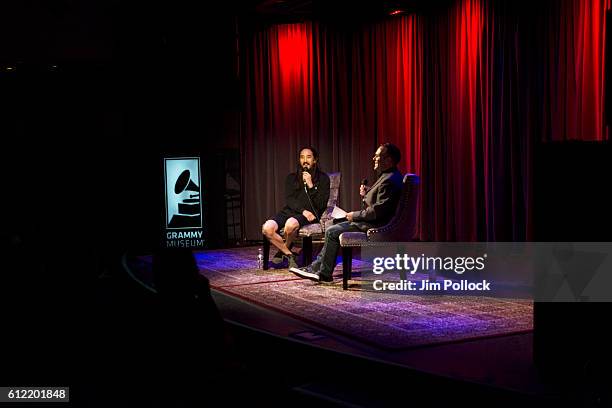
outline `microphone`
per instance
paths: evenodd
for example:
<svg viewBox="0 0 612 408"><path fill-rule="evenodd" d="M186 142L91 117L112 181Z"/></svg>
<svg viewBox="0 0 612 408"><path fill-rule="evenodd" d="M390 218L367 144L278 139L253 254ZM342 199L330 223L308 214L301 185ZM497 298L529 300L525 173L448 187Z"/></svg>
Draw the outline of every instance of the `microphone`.
<svg viewBox="0 0 612 408"><path fill-rule="evenodd" d="M309 173L309 169L305 166L302 168L302 172L305 173ZM303 183L305 187L307 187L307 183L303 178Z"/></svg>
<svg viewBox="0 0 612 408"><path fill-rule="evenodd" d="M366 196L362 197L360 195L361 201L362 210L365 209L365 197ZM363 178L361 181L361 185L366 186L368 181L367 178Z"/></svg>

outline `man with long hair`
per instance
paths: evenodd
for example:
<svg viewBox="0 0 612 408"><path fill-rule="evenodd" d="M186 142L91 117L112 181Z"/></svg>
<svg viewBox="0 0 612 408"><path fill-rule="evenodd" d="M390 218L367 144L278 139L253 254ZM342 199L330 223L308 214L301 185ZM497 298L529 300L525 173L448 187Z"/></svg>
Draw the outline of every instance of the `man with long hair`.
<svg viewBox="0 0 612 408"><path fill-rule="evenodd" d="M327 174L321 171L318 164L318 151L312 147L304 147L299 151L298 167L297 171L288 175L285 181L285 192L286 204L280 212L263 224L262 233L279 250L272 259L273 264L280 264L285 257L288 261L289 268L297 267L296 256L291 250L292 243L301 227L308 224L318 222L327 206L330 192L330 180ZM286 240L285 242L279 233L282 226Z"/></svg>

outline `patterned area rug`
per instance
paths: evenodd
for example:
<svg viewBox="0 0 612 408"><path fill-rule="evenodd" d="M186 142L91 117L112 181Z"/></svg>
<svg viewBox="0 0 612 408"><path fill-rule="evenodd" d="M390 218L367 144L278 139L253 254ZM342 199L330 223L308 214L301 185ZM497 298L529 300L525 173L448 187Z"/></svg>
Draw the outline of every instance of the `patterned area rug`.
<svg viewBox="0 0 612 408"><path fill-rule="evenodd" d="M265 271L257 269L257 247L196 252L195 254L200 272L209 279L212 287L226 293L285 313L336 332L382 348L396 349L468 340L485 337L514 334L533 330L533 306L531 301L512 299L502 299L478 296L427 296L401 295L367 291L360 289L362 281L355 279L351 281L351 290L343 291L341 283L341 264L334 271L336 279L333 285L321 285L297 278L285 269L272 269ZM355 259L352 268L357 272L367 265Z"/></svg>
<svg viewBox="0 0 612 408"><path fill-rule="evenodd" d="M280 281L293 280L300 280L296 276L289 272L287 268L277 269L271 266L268 270L257 269L257 263L258 247L247 247L245 248L237 248L206 251L199 251L194 253L200 273L209 279L211 286L217 288L237 285L256 284Z"/></svg>

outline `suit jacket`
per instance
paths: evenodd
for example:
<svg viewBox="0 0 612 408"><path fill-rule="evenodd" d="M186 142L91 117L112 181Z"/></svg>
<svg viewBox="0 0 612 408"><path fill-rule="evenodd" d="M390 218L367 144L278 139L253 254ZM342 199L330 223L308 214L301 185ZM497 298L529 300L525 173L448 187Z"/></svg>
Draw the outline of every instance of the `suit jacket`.
<svg viewBox="0 0 612 408"><path fill-rule="evenodd" d="M353 211L353 222L360 230L365 231L370 228L381 226L387 224L395 214L401 193L403 182L403 176L395 166L387 171L383 172L364 197L366 208L360 211Z"/></svg>

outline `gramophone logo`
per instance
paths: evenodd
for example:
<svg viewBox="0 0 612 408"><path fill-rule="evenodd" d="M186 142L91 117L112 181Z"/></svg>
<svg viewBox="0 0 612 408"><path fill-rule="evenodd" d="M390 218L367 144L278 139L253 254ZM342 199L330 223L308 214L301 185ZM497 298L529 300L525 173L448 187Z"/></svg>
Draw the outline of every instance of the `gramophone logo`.
<svg viewBox="0 0 612 408"><path fill-rule="evenodd" d="M200 171L199 158L175 158L171 159L165 159L165 181L166 203L166 229L187 229L202 228L202 212L200 182Z"/></svg>

